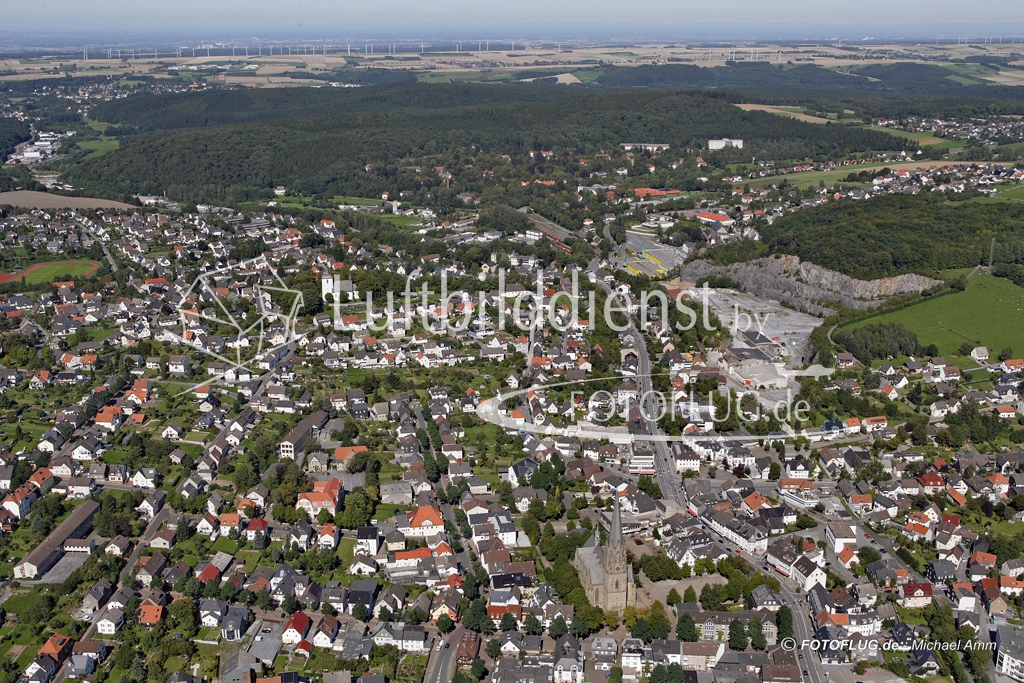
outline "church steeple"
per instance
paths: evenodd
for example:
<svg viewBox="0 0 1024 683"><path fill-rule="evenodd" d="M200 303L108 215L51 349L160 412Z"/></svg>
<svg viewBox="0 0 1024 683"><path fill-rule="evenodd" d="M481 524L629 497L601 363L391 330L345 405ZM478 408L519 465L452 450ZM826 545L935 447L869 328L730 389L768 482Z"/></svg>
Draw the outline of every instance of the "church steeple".
<svg viewBox="0 0 1024 683"><path fill-rule="evenodd" d="M621 547L623 544L621 519L619 499L617 491L614 495L613 513L610 526L609 534L609 546L614 547Z"/></svg>

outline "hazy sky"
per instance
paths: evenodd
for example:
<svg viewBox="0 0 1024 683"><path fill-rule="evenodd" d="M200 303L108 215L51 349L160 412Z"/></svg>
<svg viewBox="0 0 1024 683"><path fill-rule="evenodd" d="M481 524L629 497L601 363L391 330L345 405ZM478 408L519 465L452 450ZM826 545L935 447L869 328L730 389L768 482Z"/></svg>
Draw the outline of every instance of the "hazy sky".
<svg viewBox="0 0 1024 683"><path fill-rule="evenodd" d="M108 29L128 29L135 33L219 31L244 35L243 29L258 29L264 37L273 32L340 34L358 27L373 27L411 35L424 31L474 26L496 36L504 29L531 27L535 30L571 34L573 29L599 26L634 34L649 29L652 35L673 26L689 34L700 29L694 24L713 24L716 28L734 26L743 34L761 27L798 24L859 32L861 26L926 34L940 31L948 35L997 31L1009 34L1024 30L1024 3L1020 0L761 0L729 0L725 2L654 0L623 2L619 0L436 0L432 2L417 0L251 0L0 0L0 32L74 32ZM972 26L958 26L965 20L977 23Z"/></svg>

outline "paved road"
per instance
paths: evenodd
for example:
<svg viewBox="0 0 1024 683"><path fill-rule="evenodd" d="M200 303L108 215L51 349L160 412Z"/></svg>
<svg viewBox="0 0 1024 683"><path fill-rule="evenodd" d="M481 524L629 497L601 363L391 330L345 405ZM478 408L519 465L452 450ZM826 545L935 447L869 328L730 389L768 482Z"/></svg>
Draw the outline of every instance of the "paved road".
<svg viewBox="0 0 1024 683"><path fill-rule="evenodd" d="M429 436L429 432L427 422L424 416L422 406L419 401L415 401L411 404L417 419L417 428L423 430ZM432 439L428 438L428 443L426 444L430 450L432 456L436 458L437 454L435 451Z"/></svg>
<svg viewBox="0 0 1024 683"><path fill-rule="evenodd" d="M654 420L647 420L650 433L655 439L655 463L658 483L664 498L673 501L678 507L683 507L679 481L676 476L674 462L670 454L667 442L663 440L664 435ZM644 408L646 415L659 415L658 401L653 391L650 359L643 336L630 318L630 332L634 339L639 358L637 383L640 396L646 398ZM604 224L604 236L612 245L613 257L616 250L616 243L611 234L609 224ZM606 293L611 293L611 286L598 279L597 283ZM623 245L618 251L625 250Z"/></svg>
<svg viewBox="0 0 1024 683"><path fill-rule="evenodd" d="M664 498L671 500L679 507L683 506L680 491L680 485L675 472L674 461L669 451L668 445L656 421L647 418L647 425L654 440L655 452L655 463L658 481ZM659 414L659 400L653 390L651 373L652 369L644 338L640 332L634 328L630 331L635 341L639 359L638 372L638 390L644 401L643 410L645 417Z"/></svg>
<svg viewBox="0 0 1024 683"><path fill-rule="evenodd" d="M462 550L456 554L460 565L466 572L472 571L472 562L467 549L470 539L462 538ZM458 530L458 525L454 516L454 505L445 504L440 506L445 520L450 522Z"/></svg>
<svg viewBox="0 0 1024 683"><path fill-rule="evenodd" d="M170 516L172 512L171 508L165 505L154 517L147 526L121 572L117 585L112 589L112 594L124 586L140 556L141 547L149 542ZM94 630L99 619L106 610L102 609L95 613L89 626L80 640L84 641L89 640L91 635Z"/></svg>
<svg viewBox="0 0 1024 683"><path fill-rule="evenodd" d="M811 639L815 630L809 614L808 604L803 598L803 590L791 583L791 579L776 576L780 583L780 593L793 613L794 636L796 643L798 663L802 672L807 672L803 677L806 683L828 683L827 676L819 659L810 649L801 649L801 642ZM735 550L736 546L713 530L705 528L705 530L725 548L731 548ZM744 551L738 554L756 567L764 567L764 560ZM803 659L798 659L802 655Z"/></svg>
<svg viewBox="0 0 1024 683"><path fill-rule="evenodd" d="M683 508L679 481L676 476L674 462L670 454L667 442L656 421L647 418L648 431L654 439L656 476L664 498L669 500ZM643 411L646 417L659 414L658 399L654 393L651 375L651 364L644 337L636 327L631 317L628 334L633 338L639 361L637 379L639 396L644 399ZM598 279L598 285L608 294L611 290L610 286Z"/></svg>
<svg viewBox="0 0 1024 683"><path fill-rule="evenodd" d="M883 534L869 533L864 534L877 542L877 548L883 555L887 554L894 559L901 566L907 569L915 581L931 583L927 579L913 568L908 565L903 559L898 556L893 548L893 542L891 538ZM952 606L953 604L946 595L944 591L936 591L934 596L944 603ZM852 513L855 519L860 523L861 517L855 513ZM859 529L867 531L863 525L858 525Z"/></svg>
<svg viewBox="0 0 1024 683"><path fill-rule="evenodd" d="M793 613L793 627L794 635L797 645L797 655L804 658L797 660L802 672L806 672L804 678L807 683L827 683L820 662L810 649L801 649L801 643L811 638L814 632L807 610L806 604L802 602L799 595L788 585L787 581L780 579L781 591L783 597Z"/></svg>
<svg viewBox="0 0 1024 683"><path fill-rule="evenodd" d="M449 646L437 652L436 647L432 650L422 683L450 683L454 673L456 662L457 644L460 640L465 629L458 627L444 640Z"/></svg>
<svg viewBox="0 0 1024 683"><path fill-rule="evenodd" d="M91 230L79 221L79 226L89 234L93 239L99 243L111 267L111 272L117 272L118 267L112 257L105 242L104 242Z"/></svg>

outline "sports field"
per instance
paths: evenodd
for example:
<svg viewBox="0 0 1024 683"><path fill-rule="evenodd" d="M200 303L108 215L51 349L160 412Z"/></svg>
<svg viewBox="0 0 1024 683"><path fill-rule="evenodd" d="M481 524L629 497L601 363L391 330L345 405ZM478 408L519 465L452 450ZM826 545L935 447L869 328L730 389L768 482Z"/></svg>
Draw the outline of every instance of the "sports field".
<svg viewBox="0 0 1024 683"><path fill-rule="evenodd" d="M926 301L896 312L880 315L851 324L843 329L851 329L882 322L898 322L915 331L923 345L936 344L941 354L953 354L963 342L986 346L994 358L1004 347L1011 347L1017 356L1024 355L1024 289L1006 280L978 272L969 282L965 291Z"/></svg>
<svg viewBox="0 0 1024 683"><path fill-rule="evenodd" d="M90 275L100 268L100 264L94 261L58 261L33 265L24 271L16 275L7 281L25 280L28 284L36 284L67 280Z"/></svg>

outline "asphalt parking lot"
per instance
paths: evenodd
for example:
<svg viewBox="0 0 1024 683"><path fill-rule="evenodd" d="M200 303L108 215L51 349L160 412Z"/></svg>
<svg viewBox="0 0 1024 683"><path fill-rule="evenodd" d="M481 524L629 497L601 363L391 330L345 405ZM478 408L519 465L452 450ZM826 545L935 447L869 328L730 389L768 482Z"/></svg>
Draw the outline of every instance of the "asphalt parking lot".
<svg viewBox="0 0 1024 683"><path fill-rule="evenodd" d="M69 552L64 555L50 571L45 574L43 578L38 581L42 584L55 584L64 582L70 576L72 572L84 565L89 556L89 553L79 552Z"/></svg>
<svg viewBox="0 0 1024 683"><path fill-rule="evenodd" d="M639 574L644 587L638 590L638 607L647 607L656 600L667 606L667 597L670 590L675 587L680 596L684 595L687 587L693 587L698 597L705 584L726 583L725 578L718 574L708 575L679 580L666 580L655 583L650 581L645 575Z"/></svg>
<svg viewBox="0 0 1024 683"><path fill-rule="evenodd" d="M841 665L825 665L820 668L826 675L825 680L829 683L907 683L904 679L898 677L886 670L871 667L863 674L857 674L852 665L847 664Z"/></svg>

